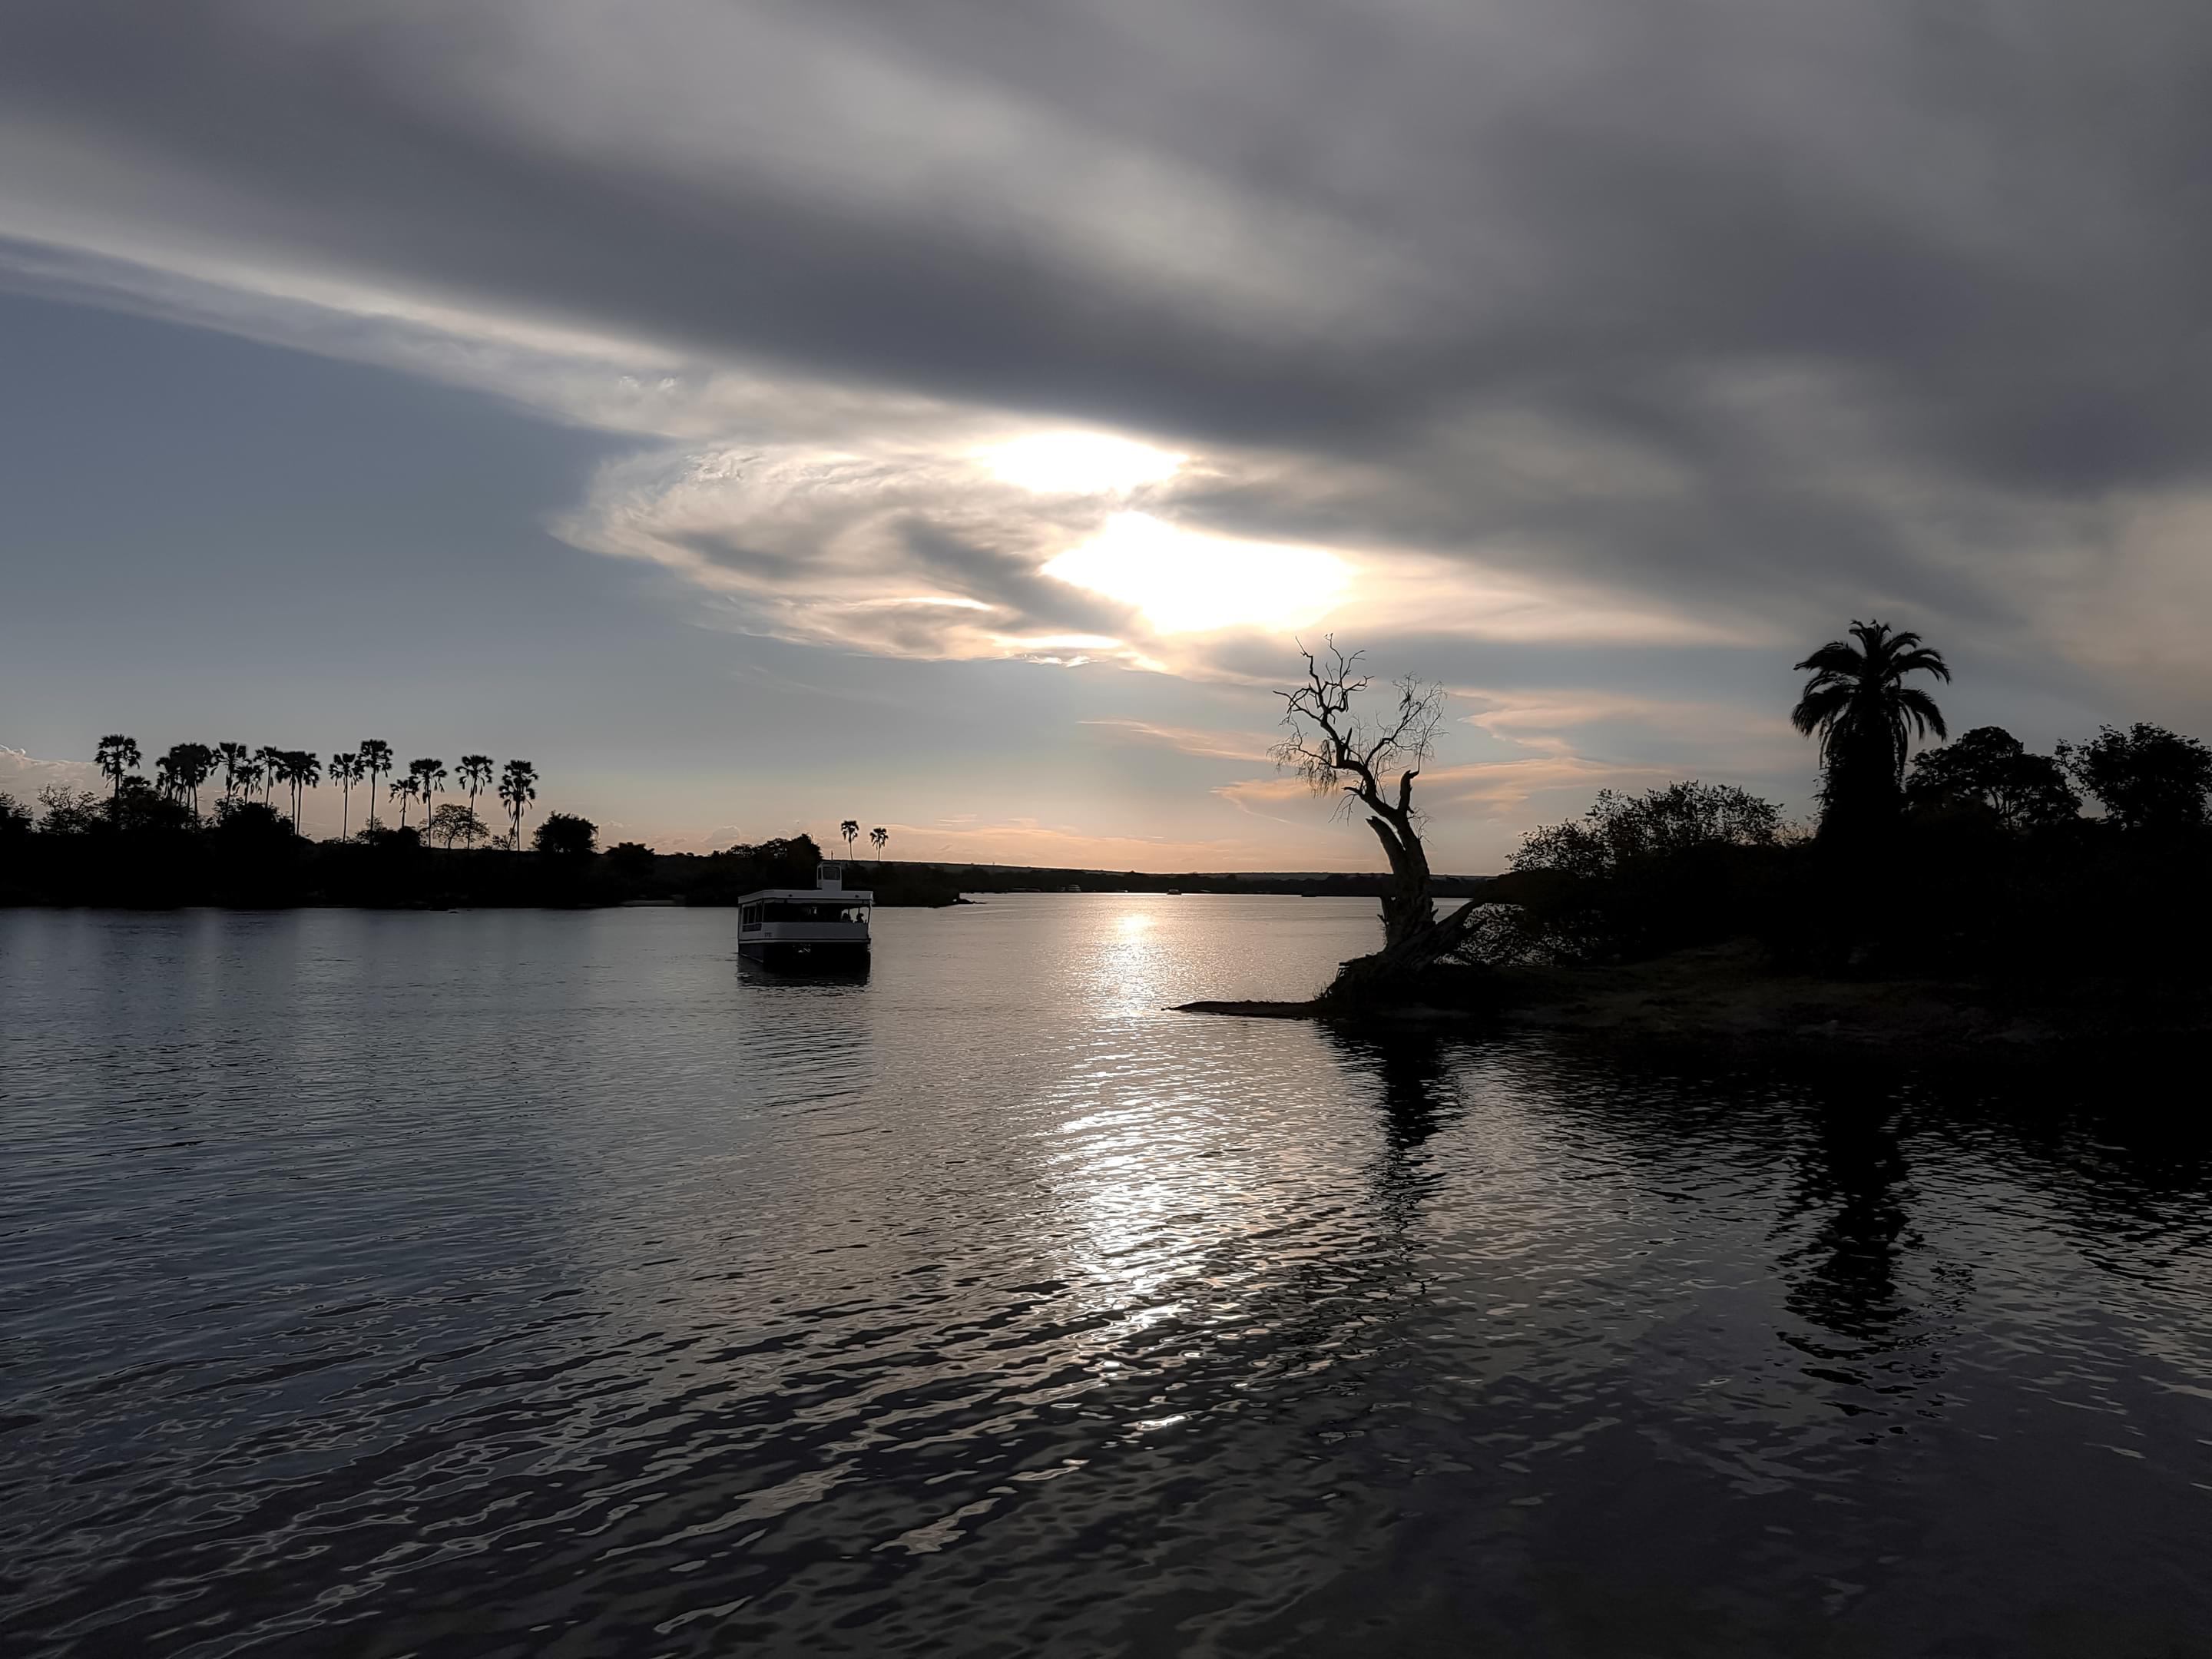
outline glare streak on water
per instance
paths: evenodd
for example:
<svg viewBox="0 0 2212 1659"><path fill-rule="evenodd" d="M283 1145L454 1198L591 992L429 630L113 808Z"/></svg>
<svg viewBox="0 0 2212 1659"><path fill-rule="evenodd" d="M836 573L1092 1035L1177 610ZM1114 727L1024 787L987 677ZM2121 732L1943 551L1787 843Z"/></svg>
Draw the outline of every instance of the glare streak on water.
<svg viewBox="0 0 2212 1659"><path fill-rule="evenodd" d="M878 961L866 982L779 981L736 963L726 912L0 915L0 1630L24 1653L1246 1652L2212 1652L2212 1216L2203 1132L2110 1086L1611 1058L1526 1041L1352 1038L1301 1024L1174 1016L1178 1000L1305 994L1375 926L1358 902L1060 895L878 916Z"/></svg>

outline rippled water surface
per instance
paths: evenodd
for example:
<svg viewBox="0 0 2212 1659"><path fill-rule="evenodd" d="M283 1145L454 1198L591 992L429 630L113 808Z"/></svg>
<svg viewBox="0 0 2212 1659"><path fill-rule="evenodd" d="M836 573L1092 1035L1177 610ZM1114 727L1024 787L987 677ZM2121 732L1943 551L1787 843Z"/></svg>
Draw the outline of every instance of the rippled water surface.
<svg viewBox="0 0 2212 1659"><path fill-rule="evenodd" d="M1170 1015L1176 1000L1306 993L1375 927L1358 902L1063 895L882 915L866 983L778 982L736 963L732 912L0 915L0 1648L14 1653L2069 1655L2212 1653L2212 1214L2201 1089L2018 1077L1986 1083L1628 1060L1534 1042L1355 1042L1303 1025Z"/></svg>

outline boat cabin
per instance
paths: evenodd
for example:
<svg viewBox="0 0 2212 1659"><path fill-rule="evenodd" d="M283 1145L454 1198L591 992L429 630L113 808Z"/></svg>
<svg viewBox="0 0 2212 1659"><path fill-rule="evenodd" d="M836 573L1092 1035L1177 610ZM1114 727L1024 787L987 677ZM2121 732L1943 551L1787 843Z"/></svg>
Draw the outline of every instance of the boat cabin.
<svg viewBox="0 0 2212 1659"><path fill-rule="evenodd" d="M862 964L868 959L872 892L844 888L842 865L827 861L818 866L815 888L761 890L739 899L739 951L742 955L771 967L825 968Z"/></svg>

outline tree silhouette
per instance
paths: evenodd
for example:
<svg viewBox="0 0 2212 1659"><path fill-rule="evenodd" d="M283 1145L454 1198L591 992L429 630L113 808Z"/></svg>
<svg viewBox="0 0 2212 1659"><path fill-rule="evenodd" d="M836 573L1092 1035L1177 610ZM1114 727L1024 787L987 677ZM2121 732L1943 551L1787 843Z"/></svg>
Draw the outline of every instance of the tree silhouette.
<svg viewBox="0 0 2212 1659"><path fill-rule="evenodd" d="M448 773L441 760L434 758L419 758L410 763L410 772L417 780L417 793L425 807L427 821L430 805L437 788L447 780Z"/></svg>
<svg viewBox="0 0 2212 1659"><path fill-rule="evenodd" d="M580 860L590 856L596 849L596 827L592 822L574 815L554 811L541 823L533 837L533 846L539 854L562 860Z"/></svg>
<svg viewBox="0 0 2212 1659"><path fill-rule="evenodd" d="M343 752L332 754L330 763L330 779L342 789L342 841L349 834L349 790L362 779L365 770L357 754Z"/></svg>
<svg viewBox="0 0 2212 1659"><path fill-rule="evenodd" d="M1917 810L1982 811L2007 830L2017 831L2075 819L2081 803L2057 759L2028 752L2020 740L1999 726L1972 728L1945 746L1924 750L1914 758L1905 789L1905 804Z"/></svg>
<svg viewBox="0 0 2212 1659"><path fill-rule="evenodd" d="M268 764L268 779L271 786L281 784L288 787L288 793L295 793L295 780L297 769L296 751L273 750L268 751L270 757ZM297 823L295 815L293 823L295 830Z"/></svg>
<svg viewBox="0 0 2212 1659"><path fill-rule="evenodd" d="M495 766L493 757L482 754L465 754L458 763L458 776L460 786L465 789L469 811L473 814L477 798L482 791L490 787Z"/></svg>
<svg viewBox="0 0 2212 1659"><path fill-rule="evenodd" d="M2212 822L2212 750L2200 741L2140 721L2124 732L2107 725L2086 745L2060 744L2059 759L2081 787L2101 800L2110 820L2124 830L2142 831L2194 831Z"/></svg>
<svg viewBox="0 0 2212 1659"><path fill-rule="evenodd" d="M196 819L198 814L198 791L215 770L216 752L207 744L193 743L174 744L156 764L163 791L182 803L189 797L190 810Z"/></svg>
<svg viewBox="0 0 2212 1659"><path fill-rule="evenodd" d="M839 828L839 833L847 842L849 859L854 843L860 833L860 826L857 820L848 818L842 822Z"/></svg>
<svg viewBox="0 0 2212 1659"><path fill-rule="evenodd" d="M527 761L513 759L506 763L499 784L499 797L509 811L513 826L510 839L510 848L520 849L523 818L528 805L535 800L537 775L534 765Z"/></svg>
<svg viewBox="0 0 2212 1659"><path fill-rule="evenodd" d="M1362 811L1386 854L1393 880L1382 902L1384 941L1382 951L1344 964L1328 995L1350 996L1373 984L1417 973L1454 949L1464 937L1476 902L1471 899L1441 922L1436 918L1433 880L1413 800L1413 787L1432 749L1445 706L1443 687L1406 678L1397 682L1395 709L1370 725L1358 710L1358 698L1373 683L1361 666L1364 653L1344 653L1330 636L1321 656L1299 646L1305 665L1305 684L1282 693L1288 737L1273 751L1279 765L1298 775L1316 793L1341 793L1345 807ZM1383 778L1394 768L1400 771L1395 790L1386 793Z"/></svg>
<svg viewBox="0 0 2212 1659"><path fill-rule="evenodd" d="M387 788L388 797L400 800L401 805L401 829L407 828L409 803L420 793L421 786L417 777L412 771L405 775L394 778Z"/></svg>
<svg viewBox="0 0 2212 1659"><path fill-rule="evenodd" d="M393 752L390 743L380 739L367 739L359 744L358 755L368 778L369 806L368 828L376 828L375 802L380 775L390 773L393 763Z"/></svg>
<svg viewBox="0 0 2212 1659"><path fill-rule="evenodd" d="M289 751L289 757L292 766L293 825L295 833L299 833L303 810L303 790L319 785L323 775L317 755L312 751Z"/></svg>
<svg viewBox="0 0 2212 1659"><path fill-rule="evenodd" d="M111 813L118 807L125 777L142 763L141 751L135 740L127 735L111 734L101 738L96 750L95 762L100 772L110 780L112 785Z"/></svg>
<svg viewBox="0 0 2212 1659"><path fill-rule="evenodd" d="M276 785L284 781L285 772L289 769L284 752L271 746L264 745L256 750L253 758L262 768L261 778L264 794L264 805L267 804Z"/></svg>
<svg viewBox="0 0 2212 1659"><path fill-rule="evenodd" d="M1822 832L1845 835L1878 830L1896 820L1901 804L1901 782L1907 753L1914 736L1948 736L1940 709L1924 690L1901 684L1905 674L1923 671L1948 683L1951 674L1940 652L1924 647L1918 633L1854 620L1849 631L1855 640L1832 640L1796 665L1812 674L1790 718L1800 732L1819 736L1820 763L1824 769Z"/></svg>
<svg viewBox="0 0 2212 1659"><path fill-rule="evenodd" d="M884 827L878 826L870 831L869 838L876 850L877 862L880 866L883 850L888 840L889 832Z"/></svg>
<svg viewBox="0 0 2212 1659"><path fill-rule="evenodd" d="M487 833L483 824L472 810L459 802L441 803L429 816L426 827L426 838L451 849L457 841L471 847Z"/></svg>
<svg viewBox="0 0 2212 1659"><path fill-rule="evenodd" d="M233 799L236 793L239 771L250 759L250 751L245 743L224 742L216 745L216 751L223 772L225 800Z"/></svg>
<svg viewBox="0 0 2212 1659"><path fill-rule="evenodd" d="M255 793L261 786L264 769L260 763L249 759L240 763L236 769L240 799L250 804Z"/></svg>

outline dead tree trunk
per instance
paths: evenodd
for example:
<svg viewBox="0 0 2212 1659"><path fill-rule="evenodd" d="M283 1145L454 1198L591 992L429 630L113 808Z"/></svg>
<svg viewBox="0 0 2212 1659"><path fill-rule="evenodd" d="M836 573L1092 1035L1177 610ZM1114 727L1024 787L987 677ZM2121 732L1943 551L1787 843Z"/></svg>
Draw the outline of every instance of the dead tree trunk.
<svg viewBox="0 0 2212 1659"><path fill-rule="evenodd" d="M1360 654L1339 652L1332 639L1324 643L1325 660L1305 650L1306 684L1283 695L1291 735L1275 751L1279 763L1300 773L1317 792L1341 791L1348 804L1362 811L1384 850L1392 879L1381 904L1385 941L1380 951L1345 963L1322 1000L1347 1003L1361 1002L1402 984L1455 951L1462 943L1475 906L1473 900L1441 921L1436 916L1433 879L1413 802L1413 784L1431 749L1443 712L1443 690L1408 679L1398 683L1398 706L1389 726L1370 732L1354 707L1354 698L1371 684L1358 666ZM1386 794L1382 781L1394 767L1400 769L1395 790Z"/></svg>

